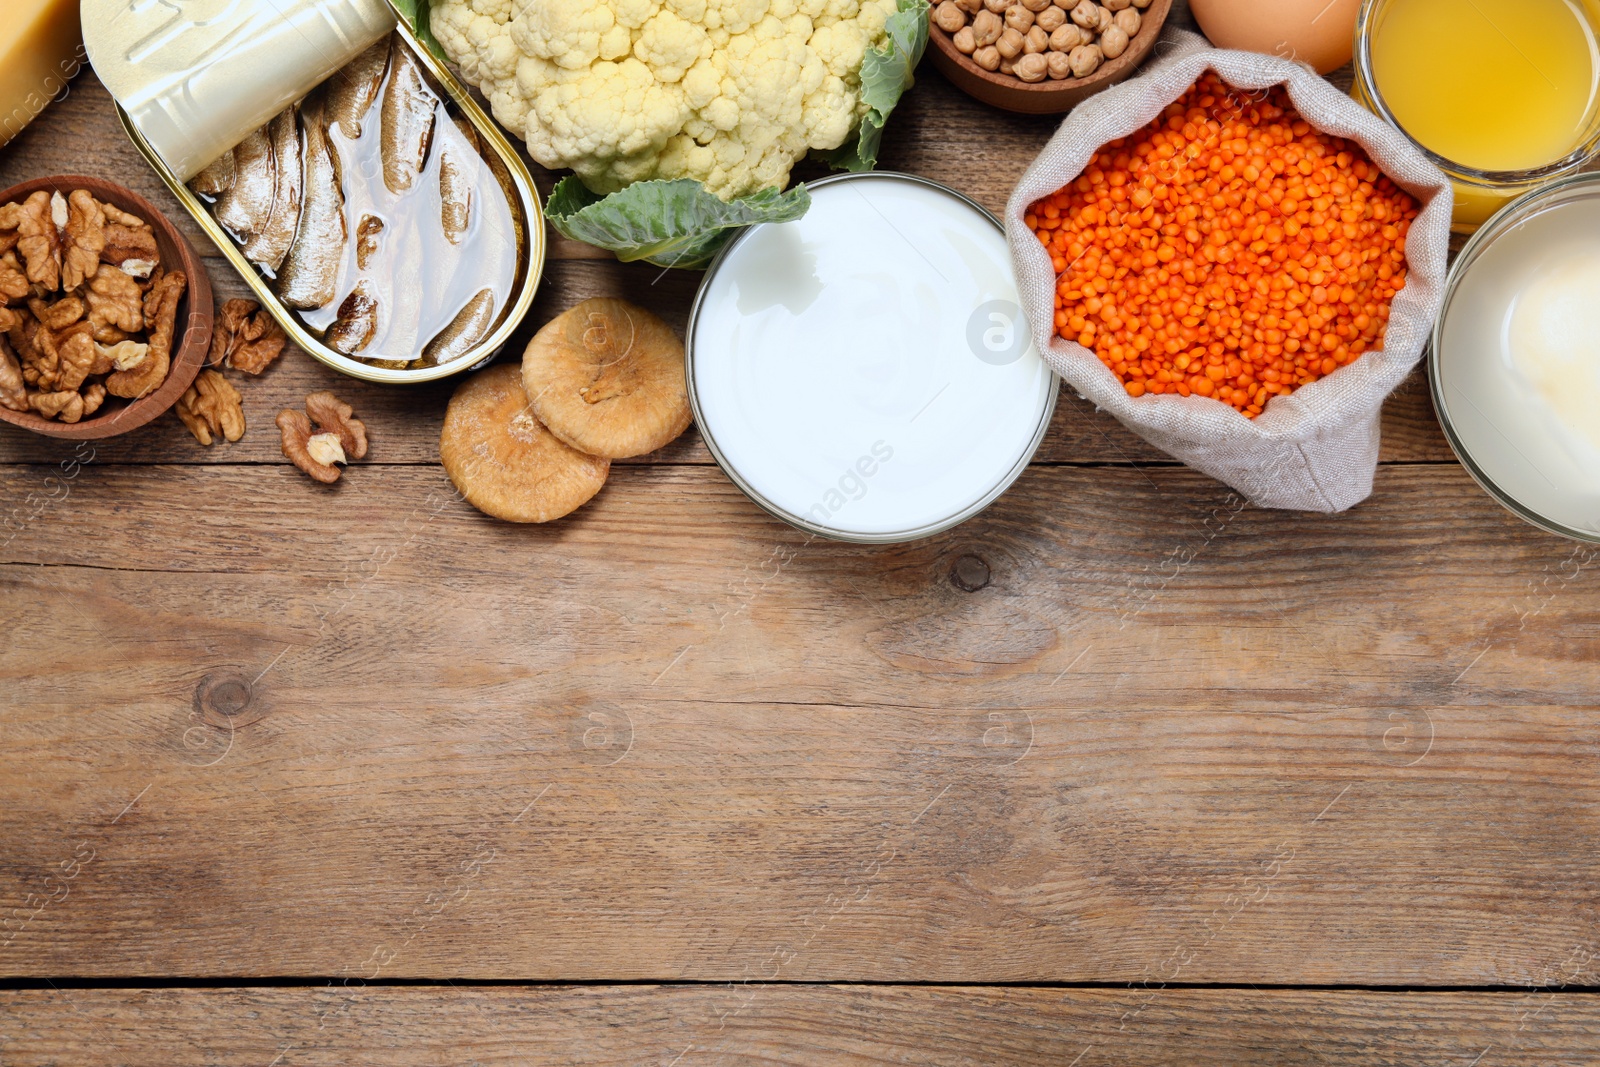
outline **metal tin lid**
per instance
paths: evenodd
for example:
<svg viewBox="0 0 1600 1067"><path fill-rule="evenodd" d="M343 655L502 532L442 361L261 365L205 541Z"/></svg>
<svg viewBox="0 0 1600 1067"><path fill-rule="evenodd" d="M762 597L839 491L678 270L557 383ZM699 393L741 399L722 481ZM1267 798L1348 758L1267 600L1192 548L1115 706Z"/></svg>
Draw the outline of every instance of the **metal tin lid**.
<svg viewBox="0 0 1600 1067"><path fill-rule="evenodd" d="M87 53L97 74L154 151L181 182L187 180L396 27L396 16L386 0L187 0L180 4L142 0L82 0L81 15Z"/></svg>

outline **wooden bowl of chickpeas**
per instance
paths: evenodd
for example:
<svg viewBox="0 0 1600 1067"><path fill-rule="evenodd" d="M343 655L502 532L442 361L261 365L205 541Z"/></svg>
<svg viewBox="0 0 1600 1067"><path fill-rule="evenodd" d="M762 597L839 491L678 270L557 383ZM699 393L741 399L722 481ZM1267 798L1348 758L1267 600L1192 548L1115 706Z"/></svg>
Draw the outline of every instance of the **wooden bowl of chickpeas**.
<svg viewBox="0 0 1600 1067"><path fill-rule="evenodd" d="M930 31L934 66L967 94L1002 110L1030 114L1064 113L1089 96L1129 77L1151 52L1170 11L1172 0L941 0L935 4Z"/></svg>

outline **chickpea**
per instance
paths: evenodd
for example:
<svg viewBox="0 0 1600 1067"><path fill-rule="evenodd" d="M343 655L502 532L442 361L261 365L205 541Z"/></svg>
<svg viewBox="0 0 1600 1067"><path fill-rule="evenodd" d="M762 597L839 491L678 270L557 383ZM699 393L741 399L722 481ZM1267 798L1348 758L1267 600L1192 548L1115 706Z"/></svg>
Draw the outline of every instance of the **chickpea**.
<svg viewBox="0 0 1600 1067"><path fill-rule="evenodd" d="M957 50L965 55L971 55L976 51L977 47L974 32L970 26L964 26L955 33L952 38L953 43Z"/></svg>
<svg viewBox="0 0 1600 1067"><path fill-rule="evenodd" d="M1078 77L1086 78L1095 72L1101 64L1102 56L1100 48L1094 44L1084 44L1074 49L1070 55L1070 63L1073 74Z"/></svg>
<svg viewBox="0 0 1600 1067"><path fill-rule="evenodd" d="M1142 10L1148 8L1153 0L1132 0L1134 7Z"/></svg>
<svg viewBox="0 0 1600 1067"><path fill-rule="evenodd" d="M999 72L1005 75L1013 75L1015 68L1014 60L1002 59Z"/></svg>
<svg viewBox="0 0 1600 1067"><path fill-rule="evenodd" d="M1052 50L1061 53L1069 53L1081 44L1087 43L1083 36L1082 32L1075 24L1066 23L1051 33L1049 45Z"/></svg>
<svg viewBox="0 0 1600 1067"><path fill-rule="evenodd" d="M1114 25L1123 30L1129 38L1136 36L1142 24L1142 17L1136 9L1128 8L1116 13Z"/></svg>
<svg viewBox="0 0 1600 1067"><path fill-rule="evenodd" d="M1048 62L1042 54L1034 53L1025 56L1018 60L1014 69L1015 75L1022 81L1026 83L1036 83L1044 80L1048 73Z"/></svg>
<svg viewBox="0 0 1600 1067"><path fill-rule="evenodd" d="M1024 45L1024 38L1022 33L1013 28L1007 28L996 44L1002 58L1006 60L1013 60L1022 53Z"/></svg>
<svg viewBox="0 0 1600 1067"><path fill-rule="evenodd" d="M954 0L957 6L965 13L970 16L975 16L979 11L983 10L982 0Z"/></svg>
<svg viewBox="0 0 1600 1067"><path fill-rule="evenodd" d="M1070 58L1065 52L1053 51L1047 54L1047 68L1049 78L1053 80L1064 80L1072 75Z"/></svg>
<svg viewBox="0 0 1600 1067"><path fill-rule="evenodd" d="M1096 33L1102 34L1114 24L1114 16L1107 8L1103 7L1097 6L1096 10L1098 21L1097 25L1094 29Z"/></svg>
<svg viewBox="0 0 1600 1067"><path fill-rule="evenodd" d="M1091 0L1080 0L1076 7L1071 10L1071 20L1081 28L1096 32L1099 23L1098 6Z"/></svg>
<svg viewBox="0 0 1600 1067"><path fill-rule="evenodd" d="M1066 22L1067 18L1064 12L1053 6L1049 6L1036 15L1035 25L1044 30L1048 34L1052 33Z"/></svg>
<svg viewBox="0 0 1600 1067"><path fill-rule="evenodd" d="M1026 9L1035 14L1047 9L1051 6L1051 0L1018 0Z"/></svg>
<svg viewBox="0 0 1600 1067"><path fill-rule="evenodd" d="M1113 25L1100 36L1099 45L1102 53L1106 59L1115 59L1121 56L1127 49L1129 42L1129 36L1117 26Z"/></svg>
<svg viewBox="0 0 1600 1067"><path fill-rule="evenodd" d="M1049 47L1049 37L1044 30L1036 25L1029 30L1025 36L1024 43L1024 50L1026 54L1044 53Z"/></svg>
<svg viewBox="0 0 1600 1067"><path fill-rule="evenodd" d="M957 5L954 0L943 0L936 9L934 15L934 23L944 32L952 34L966 25L967 16Z"/></svg>
<svg viewBox="0 0 1600 1067"><path fill-rule="evenodd" d="M1025 34L1033 26L1035 19L1034 14L1019 4L1016 4L1006 10L1005 17L1006 26Z"/></svg>
<svg viewBox="0 0 1600 1067"><path fill-rule="evenodd" d="M994 45L1000 38L1005 28L1003 21L1000 16L991 11L985 10L976 15L972 25L976 46L981 49Z"/></svg>
<svg viewBox="0 0 1600 1067"><path fill-rule="evenodd" d="M983 0L983 5L985 9L998 15L1003 13L1007 7L1011 6L1012 0Z"/></svg>
<svg viewBox="0 0 1600 1067"><path fill-rule="evenodd" d="M1001 58L996 46L990 45L976 49L972 57L974 62L983 69L991 72L996 70L1001 64Z"/></svg>
<svg viewBox="0 0 1600 1067"><path fill-rule="evenodd" d="M1128 8L1131 4L1133 0L1103 0L1102 5L1103 6L1115 13Z"/></svg>

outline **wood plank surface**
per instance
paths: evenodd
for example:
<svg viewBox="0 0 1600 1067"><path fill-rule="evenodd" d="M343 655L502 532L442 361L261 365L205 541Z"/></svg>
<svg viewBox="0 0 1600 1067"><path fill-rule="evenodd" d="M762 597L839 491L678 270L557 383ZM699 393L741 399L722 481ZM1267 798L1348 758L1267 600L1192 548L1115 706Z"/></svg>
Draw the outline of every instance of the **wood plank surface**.
<svg viewBox="0 0 1600 1067"><path fill-rule="evenodd" d="M0 809L7 813L1 875L13 901L0 968L18 975L351 975L382 961L383 976L740 980L778 964L783 979L897 981L1183 981L1483 985L1527 982L1595 932L1600 794L1593 772L1600 670L1600 554L1541 535L1501 511L1455 466L1386 467L1373 501L1337 518L1245 509L1187 469L1036 467L991 511L948 535L888 550L814 542L760 514L712 468L625 468L593 504L566 522L532 530L491 522L455 499L437 467L364 467L323 493L286 468L90 467L5 550L1 669L12 697L0 743ZM0 472L7 499L39 484L37 467Z"/></svg>
<svg viewBox="0 0 1600 1067"><path fill-rule="evenodd" d="M1592 1063L1600 1038L1600 997L1540 992L1399 994L1356 992L841 987L753 984L728 987L384 988L141 990L69 989L0 993L0 1052L8 1063L190 1067L310 1067L375 1061L393 1065L558 1063L586 1067L700 1067L753 1064L958 1067L980 1064L1050 1067L1311 1067L1346 1064L1367 1067L1554 1067Z"/></svg>

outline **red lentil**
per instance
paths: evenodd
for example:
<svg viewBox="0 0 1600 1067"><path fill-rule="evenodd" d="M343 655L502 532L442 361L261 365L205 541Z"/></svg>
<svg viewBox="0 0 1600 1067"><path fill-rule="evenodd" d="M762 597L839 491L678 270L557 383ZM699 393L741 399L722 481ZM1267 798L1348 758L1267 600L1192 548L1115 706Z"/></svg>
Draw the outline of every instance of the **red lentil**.
<svg viewBox="0 0 1600 1067"><path fill-rule="evenodd" d="M1384 176L1358 145L1310 128L1280 88L1248 97L1209 72L1147 128L1103 146L1076 180L1030 207L1025 220L1051 255L1056 274L1055 330L1094 351L1133 396L1169 393L1215 397L1254 419L1270 400L1335 371L1382 344L1393 299L1406 283L1404 242L1419 205Z"/></svg>

